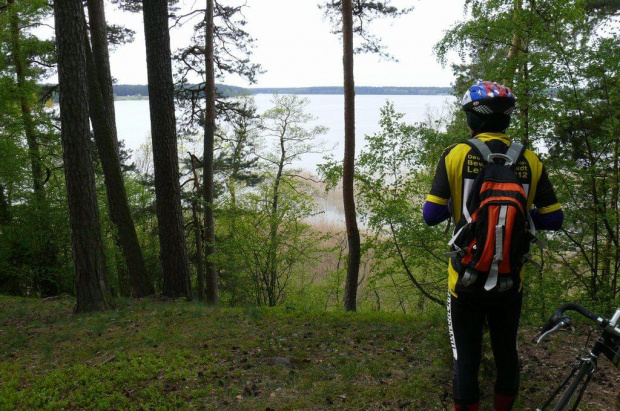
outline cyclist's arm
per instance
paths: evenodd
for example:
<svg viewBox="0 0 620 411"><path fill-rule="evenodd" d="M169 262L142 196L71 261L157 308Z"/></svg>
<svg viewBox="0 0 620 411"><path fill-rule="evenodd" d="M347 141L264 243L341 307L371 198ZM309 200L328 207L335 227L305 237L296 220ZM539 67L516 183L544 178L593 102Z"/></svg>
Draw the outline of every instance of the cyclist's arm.
<svg viewBox="0 0 620 411"><path fill-rule="evenodd" d="M551 230L556 231L561 229L564 218L564 213L561 209L548 213L541 214L537 208L530 211L530 214L534 223L536 230Z"/></svg>
<svg viewBox="0 0 620 411"><path fill-rule="evenodd" d="M432 226L440 223L450 217L450 211L448 203L450 198L450 188L445 161L446 154L450 151L447 149L440 159L436 169L435 175L433 179L432 186L423 208L423 217L427 225Z"/></svg>
<svg viewBox="0 0 620 411"><path fill-rule="evenodd" d="M441 205L430 201L426 201L423 208L423 217L427 225L432 226L436 225L446 220L450 217L450 211L448 205Z"/></svg>
<svg viewBox="0 0 620 411"><path fill-rule="evenodd" d="M544 166L538 183L534 201L536 208L530 212L532 219L537 230L557 230L561 229L564 218L564 214L558 201L552 185Z"/></svg>

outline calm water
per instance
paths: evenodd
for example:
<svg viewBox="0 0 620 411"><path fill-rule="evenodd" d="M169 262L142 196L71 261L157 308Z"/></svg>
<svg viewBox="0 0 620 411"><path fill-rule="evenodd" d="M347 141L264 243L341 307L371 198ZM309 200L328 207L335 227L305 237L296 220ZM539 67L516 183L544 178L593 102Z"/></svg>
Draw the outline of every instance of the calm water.
<svg viewBox="0 0 620 411"><path fill-rule="evenodd" d="M453 96L409 96L361 95L356 97L356 134L358 143L356 148L358 152L363 148L364 135L370 135L379 131L380 108L385 104L386 100L392 101L397 111L405 114L404 121L410 123L424 121L429 113L436 115L446 111L449 104L455 100ZM341 158L343 154L344 123L343 116L343 95L305 95L311 101L305 110L316 118L313 124L326 126L330 129L327 134L322 137L325 143L325 147L333 148L330 152L337 158ZM119 139L124 140L126 147L136 152L150 137L149 101L145 100L137 101L119 101L115 102ZM327 153L321 154L306 154L295 166L310 171L314 171L317 165ZM265 94L255 95L255 101L260 113L272 107L271 100L273 96Z"/></svg>

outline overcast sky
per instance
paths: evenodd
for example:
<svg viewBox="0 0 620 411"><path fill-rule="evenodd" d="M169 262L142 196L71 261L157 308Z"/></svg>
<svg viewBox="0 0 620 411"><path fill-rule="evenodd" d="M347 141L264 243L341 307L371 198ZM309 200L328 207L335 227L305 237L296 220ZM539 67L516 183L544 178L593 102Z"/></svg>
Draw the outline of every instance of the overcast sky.
<svg viewBox="0 0 620 411"><path fill-rule="evenodd" d="M320 0L248 0L244 13L248 23L245 29L257 40L251 61L261 64L267 72L258 78L258 87L284 87L335 86L342 84L342 50L339 38L330 32L330 26L317 6ZM392 21L377 21L371 26L375 34L379 35L399 62L381 61L374 55L358 55L355 60L355 78L357 86L449 86L454 79L449 67L442 68L433 54L432 48L441 38L444 32L463 16L463 0L393 0L394 5L416 7L410 14ZM111 53L112 74L120 84L147 84L142 15L118 12L112 6L107 8L108 23L123 24L137 32L134 43L120 47ZM171 30L171 39L173 51L185 45L191 33L191 23L184 28ZM182 0L184 9L203 7L202 1ZM225 80L227 84L248 87L247 81L232 77Z"/></svg>

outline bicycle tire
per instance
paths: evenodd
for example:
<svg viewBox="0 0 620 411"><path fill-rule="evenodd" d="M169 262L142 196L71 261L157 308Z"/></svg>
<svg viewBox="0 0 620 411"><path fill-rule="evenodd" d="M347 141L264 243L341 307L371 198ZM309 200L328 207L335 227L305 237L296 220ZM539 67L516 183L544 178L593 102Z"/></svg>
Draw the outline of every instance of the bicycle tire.
<svg viewBox="0 0 620 411"><path fill-rule="evenodd" d="M589 361L582 361L577 373L573 380L560 399L556 405L553 409L555 411L561 411L565 410L567 406L570 402L575 394L577 388L587 374L593 370L594 365ZM575 407L578 404L574 404Z"/></svg>

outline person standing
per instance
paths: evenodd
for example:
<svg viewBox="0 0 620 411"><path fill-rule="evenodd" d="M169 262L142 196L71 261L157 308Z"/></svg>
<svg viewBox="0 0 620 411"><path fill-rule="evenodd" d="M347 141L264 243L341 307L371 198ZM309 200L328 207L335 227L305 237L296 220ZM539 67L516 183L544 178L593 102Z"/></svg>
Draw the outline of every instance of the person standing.
<svg viewBox="0 0 620 411"><path fill-rule="evenodd" d="M447 148L442 155L436 170L431 189L423 208L423 218L430 227L452 217L455 224L455 233L449 244L451 248L448 270L448 321L454 360L453 383L454 410L478 410L480 406L478 374L482 353L483 324L488 323L497 373L494 391L494 410L511 410L519 389L519 361L517 347L517 332L521 313L524 265L527 260L531 243L536 242L535 230L560 230L564 216L544 166L535 153L514 142L505 134L516 104L516 98L509 88L495 82L478 80L465 94L461 103L470 129L471 139Z"/></svg>

